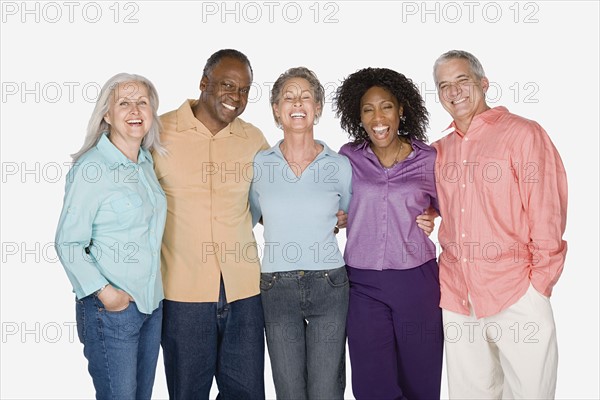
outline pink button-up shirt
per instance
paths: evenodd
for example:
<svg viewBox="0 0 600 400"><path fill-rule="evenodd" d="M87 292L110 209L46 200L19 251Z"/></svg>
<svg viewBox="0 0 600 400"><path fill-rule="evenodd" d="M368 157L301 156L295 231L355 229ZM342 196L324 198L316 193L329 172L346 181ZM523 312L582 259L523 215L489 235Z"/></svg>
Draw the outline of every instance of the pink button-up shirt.
<svg viewBox="0 0 600 400"><path fill-rule="evenodd" d="M436 173L436 184L442 220L438 237L443 250L440 256L441 308L463 314L469 315L469 298L478 318L493 315L509 307L525 294L530 282L542 295L549 296L563 269L567 246L562 238L566 223L567 199L567 178L560 156L547 134L537 123L512 114L505 107L497 107L476 115L466 133L459 132L454 123L450 126L456 129L432 145L437 150Z"/></svg>

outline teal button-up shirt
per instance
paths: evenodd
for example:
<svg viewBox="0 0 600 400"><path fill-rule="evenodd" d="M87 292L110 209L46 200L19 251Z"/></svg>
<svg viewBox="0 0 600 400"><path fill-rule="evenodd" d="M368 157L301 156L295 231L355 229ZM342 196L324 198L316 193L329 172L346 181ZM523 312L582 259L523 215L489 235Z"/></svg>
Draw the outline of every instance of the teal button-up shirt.
<svg viewBox="0 0 600 400"><path fill-rule="evenodd" d="M137 163L132 162L111 143L106 135L102 135L97 145L84 154L73 166L67 176L64 203L55 238L56 249L78 299L86 297L108 283L125 291L133 297L140 312L150 315L164 297L160 268L160 250L166 215L166 198L155 176L152 157L146 150L140 149Z"/></svg>

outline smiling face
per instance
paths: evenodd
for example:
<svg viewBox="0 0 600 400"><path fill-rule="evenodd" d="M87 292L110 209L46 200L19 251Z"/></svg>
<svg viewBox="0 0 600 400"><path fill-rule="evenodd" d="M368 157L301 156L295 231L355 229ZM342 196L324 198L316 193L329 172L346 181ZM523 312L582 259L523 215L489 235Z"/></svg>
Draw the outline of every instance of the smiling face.
<svg viewBox="0 0 600 400"><path fill-rule="evenodd" d="M121 141L128 142L141 142L144 137L148 132L153 122L153 113L150 101L147 87L141 82L125 82L120 84L113 90L109 99L108 110L104 117L105 121L110 125L110 134L111 138Z"/></svg>
<svg viewBox="0 0 600 400"><path fill-rule="evenodd" d="M321 107L315 100L313 89L308 81L303 78L291 78L283 85L278 103L272 105L274 113L277 119L285 132L305 132L313 129L315 118L319 116L321 112Z"/></svg>
<svg viewBox="0 0 600 400"><path fill-rule="evenodd" d="M202 107L200 111L199 119L214 133L222 129L243 113L247 104L248 96L252 81L252 74L249 66L245 63L237 59L229 57L225 57L215 66L208 76L203 77L200 84Z"/></svg>
<svg viewBox="0 0 600 400"><path fill-rule="evenodd" d="M361 106L361 122L373 145L380 148L386 148L396 140L403 109L396 98L392 93L381 87L373 86L367 90L361 99L360 108Z"/></svg>
<svg viewBox="0 0 600 400"><path fill-rule="evenodd" d="M451 59L439 65L435 72L438 89L438 95L443 106L453 118L461 132L466 132L473 118L489 108L485 101L485 94L489 86L489 80L484 77L479 80L470 67L469 62L465 59L455 58L457 59Z"/></svg>

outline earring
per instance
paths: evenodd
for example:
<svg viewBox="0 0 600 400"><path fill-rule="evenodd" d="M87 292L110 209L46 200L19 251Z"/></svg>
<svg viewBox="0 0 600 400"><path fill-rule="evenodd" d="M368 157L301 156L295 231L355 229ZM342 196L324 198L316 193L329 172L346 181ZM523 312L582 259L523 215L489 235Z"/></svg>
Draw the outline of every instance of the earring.
<svg viewBox="0 0 600 400"><path fill-rule="evenodd" d="M400 118L401 122L405 122L406 120L406 116L404 115L403 114Z"/></svg>

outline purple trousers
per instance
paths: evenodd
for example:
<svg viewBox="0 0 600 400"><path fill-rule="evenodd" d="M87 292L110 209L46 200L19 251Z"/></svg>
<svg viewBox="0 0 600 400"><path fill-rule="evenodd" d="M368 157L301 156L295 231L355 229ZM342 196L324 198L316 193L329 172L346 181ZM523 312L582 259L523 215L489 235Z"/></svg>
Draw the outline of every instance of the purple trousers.
<svg viewBox="0 0 600 400"><path fill-rule="evenodd" d="M439 272L436 260L432 259L421 266L407 270L389 270L377 271L347 267L350 284L350 295L347 322L348 344L351 364L353 393L357 400L394 399L425 400L440 398L443 351L443 337L442 314L439 304L440 298Z"/></svg>

